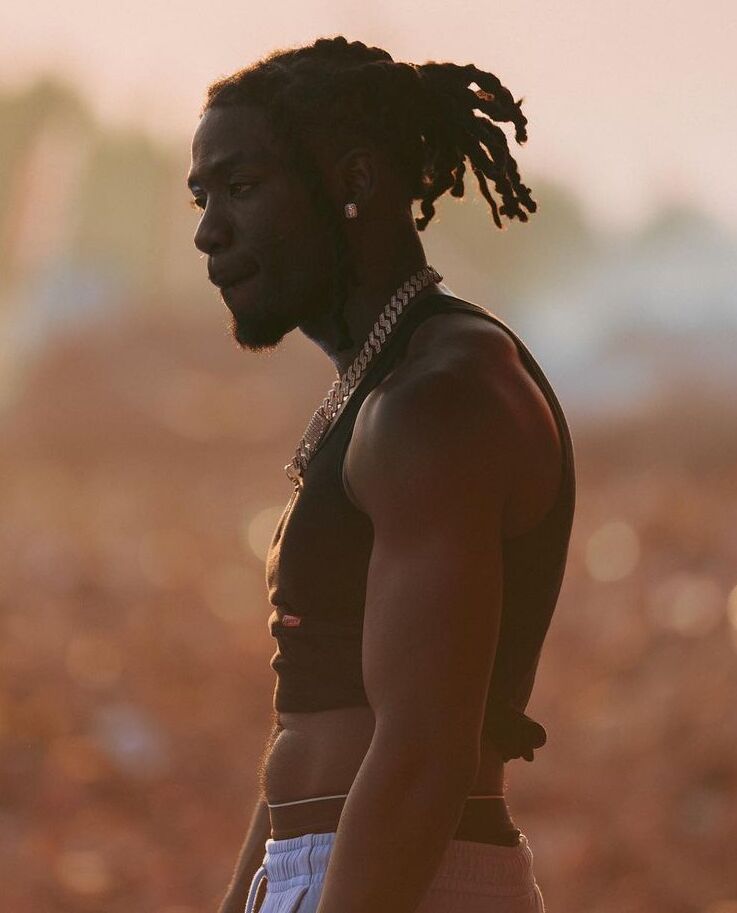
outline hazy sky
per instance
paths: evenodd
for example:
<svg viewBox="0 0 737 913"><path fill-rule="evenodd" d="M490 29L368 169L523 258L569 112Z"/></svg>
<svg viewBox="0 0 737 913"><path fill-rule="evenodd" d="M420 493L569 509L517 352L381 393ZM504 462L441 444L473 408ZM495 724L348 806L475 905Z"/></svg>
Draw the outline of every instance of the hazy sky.
<svg viewBox="0 0 737 913"><path fill-rule="evenodd" d="M188 146L206 84L276 48L310 43L319 37L339 34L387 49L396 60L471 63L495 73L516 97L524 96L529 136L527 146L518 147L506 127L523 180L537 173L557 179L578 193L590 218L613 228L642 223L659 203L672 199L693 201L737 233L737 4L732 0L669 0L555 0L519 0L513 3L467 2L337 2L313 0L255 3L214 0L201 4L154 0L129 0L124 4L92 0L4 4L0 12L0 77L7 86L20 84L39 71L60 72L85 91L99 118L114 125L141 121L149 130L180 138Z"/></svg>

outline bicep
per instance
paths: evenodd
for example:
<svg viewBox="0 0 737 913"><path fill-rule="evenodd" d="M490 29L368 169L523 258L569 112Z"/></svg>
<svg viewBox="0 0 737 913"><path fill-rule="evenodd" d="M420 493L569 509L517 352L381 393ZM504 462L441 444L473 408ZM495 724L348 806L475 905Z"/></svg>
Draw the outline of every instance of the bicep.
<svg viewBox="0 0 737 913"><path fill-rule="evenodd" d="M388 412L375 430L380 447L373 448L373 471L361 477L359 494L369 510L375 532L367 579L363 642L363 672L365 689L376 718L377 729L412 737L477 746L500 626L503 580L501 521L509 468L502 448L503 420L487 399L470 397L461 403L453 382L438 378L408 398L403 407Z"/></svg>
<svg viewBox="0 0 737 913"><path fill-rule="evenodd" d="M374 544L367 584L363 642L363 679L368 699L375 713L377 729L392 730L422 739L451 738L472 746L478 741L487 691L497 644L501 610L503 575L498 537L487 535L482 542L450 541L445 529L418 529L415 541L398 552L379 538Z"/></svg>

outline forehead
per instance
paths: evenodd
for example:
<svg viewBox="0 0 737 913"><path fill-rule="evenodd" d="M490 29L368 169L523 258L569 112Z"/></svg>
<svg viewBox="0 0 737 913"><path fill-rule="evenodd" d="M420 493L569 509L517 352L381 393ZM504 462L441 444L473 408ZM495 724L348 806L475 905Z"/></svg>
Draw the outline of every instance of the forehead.
<svg viewBox="0 0 737 913"><path fill-rule="evenodd" d="M260 108L243 105L210 109L203 114L195 131L192 142L190 179L205 180L229 165L240 163L259 165L274 165L280 161L277 142Z"/></svg>

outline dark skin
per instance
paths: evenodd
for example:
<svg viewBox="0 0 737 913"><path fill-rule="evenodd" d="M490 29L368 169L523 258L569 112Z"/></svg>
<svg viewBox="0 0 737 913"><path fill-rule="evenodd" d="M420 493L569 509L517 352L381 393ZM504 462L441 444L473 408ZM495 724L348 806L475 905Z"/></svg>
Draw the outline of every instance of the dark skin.
<svg viewBox="0 0 737 913"><path fill-rule="evenodd" d="M217 284L257 273L244 287L220 290L232 316L230 329L239 345L256 352L271 349L296 327L325 351L342 375L355 357L379 314L398 286L427 263L409 206L404 206L391 168L379 151L368 147L354 147L331 163L319 148L314 152L325 165L326 186L344 223L359 284L351 289L344 311L355 346L339 354L335 329L328 312L331 298L330 236L316 218L308 195L298 178L285 169L279 146L258 108L242 107L208 110L200 121L192 142L192 164L188 180L194 198L204 209L194 237L195 246L208 256L208 272ZM235 152L243 162L216 173L211 170L220 159ZM343 207L346 202L357 202L358 218L346 220Z"/></svg>
<svg viewBox="0 0 737 913"><path fill-rule="evenodd" d="M454 834L467 794L503 790L503 763L492 745L480 743L481 723L501 619L503 538L531 529L553 503L560 478L561 453L555 422L543 394L528 375L509 336L489 322L466 314L440 314L426 320L414 333L403 361L366 398L358 414L344 464L344 481L352 499L371 519L375 533L366 586L362 672L370 707L311 714L282 714L281 758L272 778L274 790L289 789L288 797L344 791L332 758L345 755L346 713L368 714L365 752L349 773L350 787L333 846L317 913L414 913ZM346 201L357 202L359 216L344 223L360 285L352 289L344 311L355 346L339 354L330 317L330 237L315 220L306 191L280 164L278 146L257 109L241 107L206 112L193 138L190 186L204 209L194 242L207 256L210 275L228 282L258 270L245 287L223 291L236 342L253 352L270 349L297 326L326 352L341 373L349 366L394 290L427 262L408 206L404 206L389 163L374 148L356 147L331 160L317 151L331 199L340 214ZM241 873L244 877L262 853L265 816L255 815ZM216 175L211 167L222 155L262 157L261 166L236 164ZM221 910L242 909L243 882L234 885ZM297 735L310 749L294 759L289 755L290 738ZM405 644L412 642L412 663L406 663Z"/></svg>

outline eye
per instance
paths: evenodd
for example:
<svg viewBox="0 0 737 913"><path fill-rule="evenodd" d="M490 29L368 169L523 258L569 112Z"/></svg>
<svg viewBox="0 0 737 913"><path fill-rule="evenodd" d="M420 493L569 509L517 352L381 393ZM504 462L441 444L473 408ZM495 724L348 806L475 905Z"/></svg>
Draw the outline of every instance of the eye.
<svg viewBox="0 0 737 913"><path fill-rule="evenodd" d="M204 198L193 197L188 202L189 206L198 213L202 213L205 209L206 201ZM237 189L242 188L251 188L256 186L255 182L234 182L229 185L231 189L236 188L236 192L232 195L238 197L243 194Z"/></svg>
<svg viewBox="0 0 737 913"><path fill-rule="evenodd" d="M253 187L255 186L255 182L234 182L229 185L232 191L233 188ZM239 197L240 193L237 193L235 195Z"/></svg>

